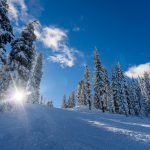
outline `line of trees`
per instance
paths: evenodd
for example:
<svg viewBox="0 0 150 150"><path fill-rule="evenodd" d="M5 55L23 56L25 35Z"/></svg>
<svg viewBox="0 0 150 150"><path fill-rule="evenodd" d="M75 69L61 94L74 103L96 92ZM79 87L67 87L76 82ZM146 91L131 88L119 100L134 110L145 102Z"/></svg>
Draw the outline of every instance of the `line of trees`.
<svg viewBox="0 0 150 150"><path fill-rule="evenodd" d="M102 112L108 112L120 114L123 114L127 116L129 115L144 116L149 116L150 114L150 74L146 73L145 71L144 77L140 77L137 79L129 79L125 77L120 64L118 63L116 64L112 70L111 79L110 81L107 70L102 64L100 58L97 48L94 51L94 64L93 85L93 91L95 92L92 92L90 73L87 65L86 65L84 73L84 78L78 83L77 88L74 93L75 97L73 100L70 96L68 100L67 99L65 95L62 102L62 108L72 108L76 106L77 105L84 105L89 107L90 110L91 108L102 110ZM70 101L74 101L74 105L69 105Z"/></svg>
<svg viewBox="0 0 150 150"><path fill-rule="evenodd" d="M9 97L10 93L14 92L15 88L23 89L25 91L30 91L30 93L28 96L27 101L32 103L39 102L40 92L40 84L42 76L43 57L42 53L38 54L35 46L36 36L34 32L37 21L33 21L28 23L23 29L19 38L16 38L13 33L13 28L8 17L8 11L9 7L7 3L7 0L0 0L0 105L4 104ZM11 48L9 55L6 48L7 44L9 44Z"/></svg>

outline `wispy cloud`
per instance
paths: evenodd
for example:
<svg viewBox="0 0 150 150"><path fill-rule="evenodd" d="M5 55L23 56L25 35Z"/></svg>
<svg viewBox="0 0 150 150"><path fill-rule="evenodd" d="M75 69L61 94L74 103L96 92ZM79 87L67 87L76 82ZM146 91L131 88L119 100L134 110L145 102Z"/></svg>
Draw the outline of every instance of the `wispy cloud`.
<svg viewBox="0 0 150 150"><path fill-rule="evenodd" d="M18 23L18 21L24 19L28 16L27 11L27 7L25 3L25 0L8 0L9 7L9 11L10 19L16 21L14 22Z"/></svg>
<svg viewBox="0 0 150 150"><path fill-rule="evenodd" d="M68 41L68 32L65 30L54 26L44 27L40 25L40 29L39 27L35 32L35 33L37 36L39 41L41 41L46 47L51 49L53 53L53 54L48 57L48 61L49 60L53 62L58 63L62 66L60 67L70 67L74 66L76 58L76 55L82 56L82 53L81 53L77 50L76 49L69 46Z"/></svg>
<svg viewBox="0 0 150 150"><path fill-rule="evenodd" d="M128 69L125 73L126 76L130 78L134 78L143 77L144 73L146 72L150 73L150 63L144 63L146 64L141 64L137 66L133 66L129 68Z"/></svg>
<svg viewBox="0 0 150 150"><path fill-rule="evenodd" d="M62 67L70 67L74 66L77 54L78 56L82 56L83 54L74 48L69 45L68 40L69 42L68 31L63 29L62 29L55 26L44 26L39 23L39 25L36 29L35 33L37 36L38 41L42 43L45 47L50 49L52 53L48 58L51 62L59 63L61 66ZM26 23L31 20L34 20L35 17L29 14L28 8L25 2L25 0L8 0L9 4L9 11L10 19L16 23L15 31L20 31L22 28L23 27L19 24L22 22L23 24ZM77 28L73 30L80 30L80 28Z"/></svg>
<svg viewBox="0 0 150 150"><path fill-rule="evenodd" d="M74 66L74 65L76 58L74 54L73 55L74 49L70 48L69 47L64 45L64 46L60 53L57 53L52 56L48 56L50 57L48 59L53 62L60 63L62 68L66 67L70 67Z"/></svg>
<svg viewBox="0 0 150 150"><path fill-rule="evenodd" d="M63 30L59 28L53 27L55 26L51 26L49 27L45 27L43 28L42 26L42 32L40 31L38 35L37 33L37 38L38 36L39 40L41 40L46 47L51 48L53 49L51 50L58 51L63 44L64 46L64 42L65 42L67 37L67 33Z"/></svg>

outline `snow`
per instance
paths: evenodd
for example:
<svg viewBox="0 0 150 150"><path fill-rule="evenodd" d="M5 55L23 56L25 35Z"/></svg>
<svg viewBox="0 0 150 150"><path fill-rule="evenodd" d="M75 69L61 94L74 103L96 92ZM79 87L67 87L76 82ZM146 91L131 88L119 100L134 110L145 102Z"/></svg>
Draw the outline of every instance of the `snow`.
<svg viewBox="0 0 150 150"><path fill-rule="evenodd" d="M89 111L86 107L82 108L78 107L74 109L66 110L54 108L49 108L45 106L27 104L25 107L19 108L13 112L7 112L0 115L0 150L135 150L150 150L150 122L149 118L126 117L122 115L103 113L99 111Z"/></svg>

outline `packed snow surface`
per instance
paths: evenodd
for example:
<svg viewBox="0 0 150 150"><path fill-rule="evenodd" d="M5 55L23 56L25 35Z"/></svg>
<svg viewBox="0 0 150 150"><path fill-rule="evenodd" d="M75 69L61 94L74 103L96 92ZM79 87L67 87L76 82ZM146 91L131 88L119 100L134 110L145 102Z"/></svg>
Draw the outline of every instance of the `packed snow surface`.
<svg viewBox="0 0 150 150"><path fill-rule="evenodd" d="M52 109L45 106L35 105L27 105L15 111L0 114L0 150L150 150L150 121L147 117L143 119L134 117L127 117L119 115L113 114L103 113L96 111L89 111L86 109L81 109L67 110L52 108Z"/></svg>

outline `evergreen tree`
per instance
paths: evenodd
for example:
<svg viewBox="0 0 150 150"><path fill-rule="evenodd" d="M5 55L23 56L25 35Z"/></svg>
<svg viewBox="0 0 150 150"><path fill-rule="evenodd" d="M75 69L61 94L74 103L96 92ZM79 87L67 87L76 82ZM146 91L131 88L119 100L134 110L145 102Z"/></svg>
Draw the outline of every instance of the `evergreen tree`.
<svg viewBox="0 0 150 150"><path fill-rule="evenodd" d="M150 74L146 72L144 75L144 80L145 84L144 89L145 87L144 91L145 89L145 94L147 98L146 104L147 108L147 111L149 115L150 113Z"/></svg>
<svg viewBox="0 0 150 150"><path fill-rule="evenodd" d="M33 103L39 103L40 89L40 85L42 77L43 72L42 74L43 60L43 55L41 52L36 59L35 63L36 61L35 65L32 66L34 66L33 69L31 76L28 83L28 91L32 92L31 93L28 98L28 102L29 101Z"/></svg>
<svg viewBox="0 0 150 150"><path fill-rule="evenodd" d="M13 38L13 30L8 17L8 11L9 7L7 1L8 0L0 0L0 100L4 100L4 99L6 95L6 91L9 85L10 77L9 71L8 68L6 53L6 49L5 46L6 44L11 42Z"/></svg>
<svg viewBox="0 0 150 150"><path fill-rule="evenodd" d="M112 88L110 87L108 91L108 98L109 96L108 105L108 110L110 113L114 113L115 111L114 103L113 96Z"/></svg>
<svg viewBox="0 0 150 150"><path fill-rule="evenodd" d="M119 98L117 92L118 92L117 89L117 80L115 67L112 71L112 82L111 87L112 91L112 95L114 103L114 109L116 113L119 113Z"/></svg>
<svg viewBox="0 0 150 150"><path fill-rule="evenodd" d="M138 110L137 106L138 108L137 102L137 98L134 86L133 81L127 83L128 85L127 84L128 90L128 100L127 98L129 113L131 115L138 115Z"/></svg>
<svg viewBox="0 0 150 150"><path fill-rule="evenodd" d="M36 39L36 35L35 37L34 31L35 21L31 22L22 30L21 37L13 41L11 45L12 45L12 50L10 53L9 59L10 67L11 72L13 80L14 80L16 85L24 89L26 89L27 84L30 77L30 75L32 68L33 63L36 50L35 49L34 42Z"/></svg>
<svg viewBox="0 0 150 150"><path fill-rule="evenodd" d="M6 55L5 57L6 50L5 46L6 44L11 42L13 38L13 31L12 27L10 23L10 21L8 17L8 11L9 7L7 1L8 0L0 0L0 59L1 63L0 61L1 65L2 65L6 63Z"/></svg>
<svg viewBox="0 0 150 150"><path fill-rule="evenodd" d="M82 79L78 84L77 91L76 92L76 96L78 101L78 105L85 105L86 104L86 100L85 97L86 99L84 92L85 94L84 89L84 82Z"/></svg>
<svg viewBox="0 0 150 150"><path fill-rule="evenodd" d="M70 99L71 97L71 105L70 103L72 109L73 108L74 108L76 104L75 101L75 94L74 90L71 94Z"/></svg>
<svg viewBox="0 0 150 150"><path fill-rule="evenodd" d="M98 51L96 48L94 51L94 66L95 64L94 71L94 104L95 108L99 109L103 109L104 111L104 104L105 98L104 100L105 86L105 71L102 65L99 57Z"/></svg>
<svg viewBox="0 0 150 150"><path fill-rule="evenodd" d="M137 80L132 79L130 87L130 97L132 106L133 106L135 116L136 115L140 115L140 105L139 100L141 100L140 92L140 88L138 91L138 87L139 85L137 81Z"/></svg>
<svg viewBox="0 0 150 150"><path fill-rule="evenodd" d="M7 62L5 65L4 64L2 68L0 68L0 101L5 101L6 98L8 94L7 95L7 91L9 84L9 83L11 79L10 73L9 72Z"/></svg>
<svg viewBox="0 0 150 150"><path fill-rule="evenodd" d="M44 99L43 96L40 96L40 104L43 104L44 103Z"/></svg>
<svg viewBox="0 0 150 150"><path fill-rule="evenodd" d="M53 108L53 101L48 101L47 104L48 107Z"/></svg>
<svg viewBox="0 0 150 150"><path fill-rule="evenodd" d="M105 87L104 92L105 90L104 97L104 108L105 110L104 111L108 110L109 108L108 109L109 105L109 101L112 101L110 100L111 98L110 87L110 83L107 70L104 68L104 75Z"/></svg>
<svg viewBox="0 0 150 150"><path fill-rule="evenodd" d="M128 113L132 115L134 115L133 104L134 100L132 98L131 100L130 93L130 86L131 86L129 82L126 81L126 79L124 79L124 85L125 93L125 97L127 101L128 107L129 112Z"/></svg>
<svg viewBox="0 0 150 150"><path fill-rule="evenodd" d="M138 108L138 115L141 116L145 116L146 112L145 107L145 103L142 92L141 88L140 79L139 79L135 81L134 79L134 86L137 98L138 104L136 107Z"/></svg>
<svg viewBox="0 0 150 150"><path fill-rule="evenodd" d="M90 73L87 65L86 64L84 75L84 84L85 92L86 100L89 106L89 109L91 109L92 99L91 85L90 80Z"/></svg>
<svg viewBox="0 0 150 150"><path fill-rule="evenodd" d="M78 105L81 105L82 103L82 98L81 100L82 95L81 97L82 91L82 87L81 83L82 85L81 81L80 81L77 86L76 94Z"/></svg>
<svg viewBox="0 0 150 150"><path fill-rule="evenodd" d="M129 114L128 105L125 93L125 84L124 80L125 82L124 76L120 65L119 62L116 66L116 72L117 86L117 96L119 100L119 113L122 114L128 115Z"/></svg>
<svg viewBox="0 0 150 150"><path fill-rule="evenodd" d="M62 101L62 105L61 108L65 108L64 109L68 107L67 102L66 95L65 94Z"/></svg>
<svg viewBox="0 0 150 150"><path fill-rule="evenodd" d="M86 88L85 84L85 80L83 78L82 85L82 97L83 103L82 101L83 105L87 105L88 104L87 97Z"/></svg>
<svg viewBox="0 0 150 150"><path fill-rule="evenodd" d="M144 78L139 78L139 82L140 94L140 100L139 98L140 102L141 112L142 117L144 115L148 116L148 112L149 108L148 101L147 88L146 87Z"/></svg>
<svg viewBox="0 0 150 150"><path fill-rule="evenodd" d="M71 96L69 96L68 99L67 104L67 108L72 108L71 101Z"/></svg>

